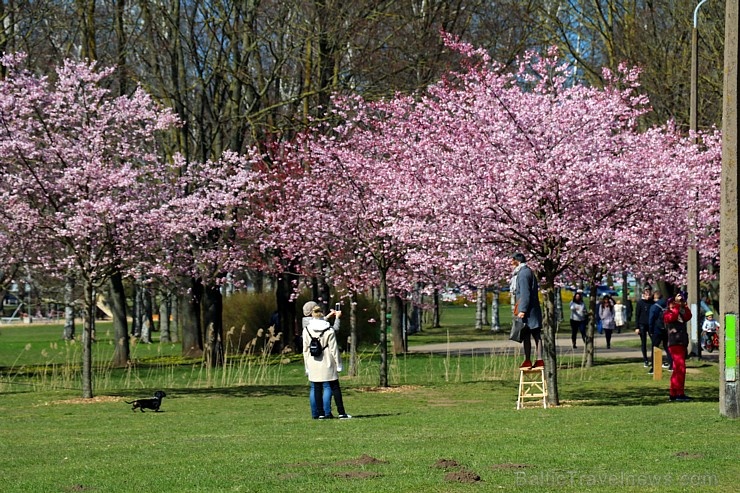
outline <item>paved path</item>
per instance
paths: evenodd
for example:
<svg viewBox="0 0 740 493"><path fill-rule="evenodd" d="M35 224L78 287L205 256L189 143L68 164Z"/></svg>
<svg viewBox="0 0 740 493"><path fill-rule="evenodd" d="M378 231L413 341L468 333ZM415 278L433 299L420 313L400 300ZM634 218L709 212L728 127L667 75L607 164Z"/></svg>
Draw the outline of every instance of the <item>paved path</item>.
<svg viewBox="0 0 740 493"><path fill-rule="evenodd" d="M499 354L505 355L520 354L522 350L522 345L497 335L496 339L464 342L439 343L409 346L409 353L426 353L460 355L478 355ZM638 343L636 347L623 347L622 343L628 341L639 341L639 336L633 332L629 333L624 332L620 334L614 334L612 338L612 345L611 349L606 349L605 336L597 334L595 340L595 359L606 358L642 360L641 350ZM584 357L585 345L578 339L577 344L577 349L572 349L572 342L569 334L557 336L556 342L559 359L565 357L575 357L580 358ZM704 352L701 358L710 361L718 361L718 352L708 353ZM650 344L648 340L648 356L650 351Z"/></svg>

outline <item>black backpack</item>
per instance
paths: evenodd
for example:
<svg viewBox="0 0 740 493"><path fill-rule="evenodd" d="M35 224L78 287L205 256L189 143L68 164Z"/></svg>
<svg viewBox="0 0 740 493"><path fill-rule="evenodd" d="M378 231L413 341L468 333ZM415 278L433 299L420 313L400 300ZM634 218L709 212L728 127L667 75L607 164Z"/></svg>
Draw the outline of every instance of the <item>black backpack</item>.
<svg viewBox="0 0 740 493"><path fill-rule="evenodd" d="M665 330L665 327L663 318L667 308L655 302L650 308L649 315L649 321L653 321L652 320L655 315L654 327L655 325L655 332L659 333Z"/></svg>
<svg viewBox="0 0 740 493"><path fill-rule="evenodd" d="M318 336L314 337L314 336L311 332L307 330L310 338L309 347L309 354L315 358L320 358L323 354L323 350L328 346L322 346L320 338L329 328L328 328L319 332Z"/></svg>

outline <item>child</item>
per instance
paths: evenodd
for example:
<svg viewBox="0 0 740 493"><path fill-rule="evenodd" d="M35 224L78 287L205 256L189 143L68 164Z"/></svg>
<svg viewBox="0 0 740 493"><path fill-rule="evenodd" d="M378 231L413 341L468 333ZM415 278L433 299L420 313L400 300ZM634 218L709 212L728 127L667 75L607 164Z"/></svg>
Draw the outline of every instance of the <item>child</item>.
<svg viewBox="0 0 740 493"><path fill-rule="evenodd" d="M719 324L713 317L713 312L708 310L705 314L705 320L702 326L701 345L704 350L711 352L716 348L718 341L714 339L719 329Z"/></svg>

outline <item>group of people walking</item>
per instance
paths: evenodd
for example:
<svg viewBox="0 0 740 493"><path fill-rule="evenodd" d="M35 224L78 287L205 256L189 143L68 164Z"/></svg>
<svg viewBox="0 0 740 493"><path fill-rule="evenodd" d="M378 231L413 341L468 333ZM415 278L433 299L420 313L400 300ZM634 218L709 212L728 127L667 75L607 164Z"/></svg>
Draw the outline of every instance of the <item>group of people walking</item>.
<svg viewBox="0 0 740 493"><path fill-rule="evenodd" d="M621 333L622 330L629 318L628 313L628 308L618 300L615 301L610 295L605 294L600 301L596 309L595 315L597 316L596 324L599 328L599 332L603 332L605 336L607 345L607 349L611 349L611 343L613 332ZM577 337L579 332L584 345L587 339L586 330L586 326L589 320L589 310L584 301L582 291L578 290L574 295L573 299L570 304L571 315L570 316L571 336L573 349L577 349Z"/></svg>

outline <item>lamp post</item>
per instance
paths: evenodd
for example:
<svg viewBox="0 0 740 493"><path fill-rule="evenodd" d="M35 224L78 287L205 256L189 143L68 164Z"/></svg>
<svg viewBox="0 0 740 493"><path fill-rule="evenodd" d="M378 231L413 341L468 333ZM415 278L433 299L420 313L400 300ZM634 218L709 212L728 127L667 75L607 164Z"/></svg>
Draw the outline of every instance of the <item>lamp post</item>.
<svg viewBox="0 0 740 493"><path fill-rule="evenodd" d="M698 15L700 7L708 0L701 0L694 9L693 18L693 25L691 43L691 76L690 99L690 131L695 132L697 128L697 89L698 67Z"/></svg>
<svg viewBox="0 0 740 493"><path fill-rule="evenodd" d="M701 357L701 348L699 342L699 323L700 293L699 270L699 256L696 246L695 233L692 229L690 233L687 260L687 280L688 304L694 316L690 323L691 354ZM693 18L693 25L691 41L691 77L690 100L690 131L692 135L692 141L696 143L695 133L697 129L697 105L698 53L698 14L700 7L708 0L701 0L694 9Z"/></svg>
<svg viewBox="0 0 740 493"><path fill-rule="evenodd" d="M738 57L738 0L726 0L724 59L722 147L721 205L720 244L720 311L721 315L720 370L720 414L730 418L740 418L740 393L738 387L738 381L740 370L740 339L738 335L737 319L740 312L740 260L737 253L740 246L738 226L739 213L738 208L738 193L737 189L740 178L737 165L737 99Z"/></svg>

